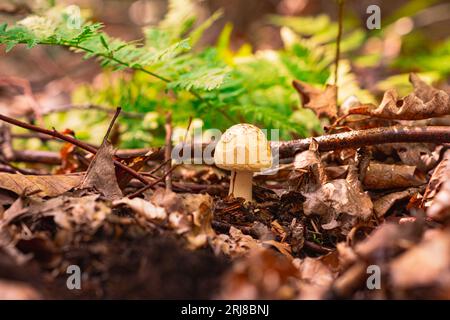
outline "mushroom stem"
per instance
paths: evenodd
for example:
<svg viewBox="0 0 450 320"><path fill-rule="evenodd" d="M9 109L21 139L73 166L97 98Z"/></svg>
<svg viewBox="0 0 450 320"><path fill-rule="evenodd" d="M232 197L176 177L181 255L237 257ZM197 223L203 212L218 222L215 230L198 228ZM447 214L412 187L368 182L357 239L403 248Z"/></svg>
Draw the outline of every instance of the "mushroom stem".
<svg viewBox="0 0 450 320"><path fill-rule="evenodd" d="M231 171L231 178L230 185L229 194L235 197L239 197L243 198L247 201L252 201L252 186L253 172L249 171Z"/></svg>

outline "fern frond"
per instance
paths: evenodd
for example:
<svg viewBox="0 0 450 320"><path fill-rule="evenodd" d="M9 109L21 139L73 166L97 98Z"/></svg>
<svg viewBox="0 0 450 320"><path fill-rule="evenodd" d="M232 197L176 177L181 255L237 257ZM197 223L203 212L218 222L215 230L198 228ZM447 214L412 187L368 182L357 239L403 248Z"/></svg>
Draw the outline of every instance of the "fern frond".
<svg viewBox="0 0 450 320"><path fill-rule="evenodd" d="M183 89L188 91L195 90L205 90L210 91L219 88L224 82L229 73L229 70L221 68L204 68L181 75L178 80L173 81L168 84L168 88L173 89Z"/></svg>

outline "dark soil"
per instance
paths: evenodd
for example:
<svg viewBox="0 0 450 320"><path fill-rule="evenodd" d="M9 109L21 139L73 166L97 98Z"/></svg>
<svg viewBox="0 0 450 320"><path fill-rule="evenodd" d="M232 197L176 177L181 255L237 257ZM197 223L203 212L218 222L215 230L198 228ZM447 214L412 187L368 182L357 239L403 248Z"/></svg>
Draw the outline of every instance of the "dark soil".
<svg viewBox="0 0 450 320"><path fill-rule="evenodd" d="M223 273L229 265L228 261L222 257L217 257L208 249L204 249L192 251L184 248L182 243L176 239L164 236L148 236L144 238L125 241L121 240L110 240L101 242L87 243L77 248L71 248L67 250L64 260L77 265L84 271L82 278L82 290L68 290L66 284L68 275L63 272L54 280L49 274L39 272L35 262L27 263L25 267L18 267L3 256L0 256L0 278L7 278L11 280L23 281L33 286L50 299L90 299L94 298L111 299L204 299L213 298L220 285L221 278Z"/></svg>

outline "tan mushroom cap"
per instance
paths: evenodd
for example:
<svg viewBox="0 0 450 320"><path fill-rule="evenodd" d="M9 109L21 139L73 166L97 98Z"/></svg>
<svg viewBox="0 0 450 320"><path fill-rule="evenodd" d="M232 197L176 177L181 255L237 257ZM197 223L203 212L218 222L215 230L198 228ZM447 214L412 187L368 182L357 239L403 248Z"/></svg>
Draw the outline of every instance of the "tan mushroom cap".
<svg viewBox="0 0 450 320"><path fill-rule="evenodd" d="M250 171L254 172L272 167L272 158L270 145L264 133L256 126L249 124L238 124L229 128L221 137L215 148L214 156L215 164L222 169L234 171Z"/></svg>

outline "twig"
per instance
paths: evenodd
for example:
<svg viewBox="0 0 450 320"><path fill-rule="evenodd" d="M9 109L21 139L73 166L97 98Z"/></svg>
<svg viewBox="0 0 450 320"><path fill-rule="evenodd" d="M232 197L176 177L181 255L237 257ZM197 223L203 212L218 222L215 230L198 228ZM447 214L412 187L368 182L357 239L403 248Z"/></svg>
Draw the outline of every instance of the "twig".
<svg viewBox="0 0 450 320"><path fill-rule="evenodd" d="M33 150L14 150L14 158L10 161L16 162L39 163L51 165L57 165L61 164L61 158L59 153L49 151Z"/></svg>
<svg viewBox="0 0 450 320"><path fill-rule="evenodd" d="M167 174L165 178L166 191L171 191L172 189L172 179L171 174L172 160L171 156L172 150L172 113L168 111L166 118L165 129L166 133L165 142L165 150L166 172Z"/></svg>
<svg viewBox="0 0 450 320"><path fill-rule="evenodd" d="M338 32L336 42L335 62L334 83L336 87L336 107L338 104L338 78L340 55L340 45L342 36L343 22L343 12L344 4L345 0L338 0Z"/></svg>
<svg viewBox="0 0 450 320"><path fill-rule="evenodd" d="M11 136L12 139L34 139L32 138L38 139L44 142L47 141L52 140L53 138L42 134L36 133L37 134L29 133L13 133Z"/></svg>
<svg viewBox="0 0 450 320"><path fill-rule="evenodd" d="M333 249L328 248L315 243L311 241L305 240L304 244L305 246L306 247L318 253L325 254L329 253L333 251Z"/></svg>
<svg viewBox="0 0 450 320"><path fill-rule="evenodd" d="M320 151L327 151L348 148L358 148L363 146L390 143L415 143L419 142L432 143L450 143L450 127L445 126L409 127L407 126L393 126L389 127L382 127L364 130L355 130L347 132L319 136L314 138L318 143ZM296 153L307 150L313 138L306 138L295 140L278 142L273 140L271 143L272 148L278 149L280 159L292 158ZM153 158L153 160L163 160L164 149L161 149ZM187 149L191 155L198 146L191 143ZM146 150L132 153L137 156L145 154ZM201 148L204 150L209 144L202 144Z"/></svg>
<svg viewBox="0 0 450 320"><path fill-rule="evenodd" d="M85 143L70 136L62 134L55 130L49 130L14 119L1 114L0 115L0 119L6 122L29 130L39 132L73 144L93 154L96 154L97 149ZM118 167L122 169L137 179L147 185L149 184L149 181L144 177L132 169L118 161L114 159L114 164Z"/></svg>
<svg viewBox="0 0 450 320"><path fill-rule="evenodd" d="M73 104L68 104L57 107L45 110L41 113L46 114L62 112L66 112L72 110L92 110L101 111L106 113L113 114L115 113L115 110L108 107L99 105L91 104L79 104L81 105ZM139 113L135 112L130 112L122 111L121 114L122 117L133 118L142 118L143 115Z"/></svg>
<svg viewBox="0 0 450 320"><path fill-rule="evenodd" d="M117 107L114 115L108 127L106 134L104 136L102 145L103 144L105 144L108 139L112 129L117 119L121 112L121 107Z"/></svg>
<svg viewBox="0 0 450 320"><path fill-rule="evenodd" d="M364 146L389 143L415 143L419 142L430 143L450 143L450 127L444 126L410 127L404 126L393 126L362 130L356 130L348 132L319 136L314 138L318 143L320 151L327 151L348 148L358 148ZM0 114L0 119L11 124L19 126L26 129L52 136L61 140L69 142L91 153L96 153L97 149L89 145L72 137L64 135L56 131L47 130ZM278 148L280 159L291 158L297 153L308 149L313 138L295 140L278 142L271 142L272 148ZM144 155L150 151L154 151L154 155L152 155L152 160L163 160L164 150L163 148L156 151L154 149L120 150L116 154L120 156L121 152L135 156L140 156ZM140 181L146 184L150 183L144 177L128 167L115 160L114 163L128 172ZM56 154L52 153L45 153L39 152L43 159L56 162ZM191 154L197 145L191 144L190 147ZM26 151L21 151L23 158L26 158ZM203 144L201 148L207 147L207 144Z"/></svg>
<svg viewBox="0 0 450 320"><path fill-rule="evenodd" d="M186 131L183 139L183 143L184 143L188 140L187 139L189 133L193 118L192 117L191 115L188 120L188 123Z"/></svg>
<svg viewBox="0 0 450 320"><path fill-rule="evenodd" d="M165 180L166 176L168 175L179 166L177 165L173 166L172 167L169 171L165 172L165 174L151 183L145 186L133 193L127 196L127 197L131 199L136 197L164 180Z"/></svg>
<svg viewBox="0 0 450 320"><path fill-rule="evenodd" d="M163 167L170 161L172 160L170 159L165 161L164 161L161 163L156 167L149 172L145 172L141 173L145 176L147 175L151 176L155 173L157 172Z"/></svg>
<svg viewBox="0 0 450 320"><path fill-rule="evenodd" d="M363 130L357 130L346 132L315 137L314 140L318 143L320 151L327 151L348 148L359 148L363 146L390 143L413 143L417 142L432 143L446 143L450 142L450 127L437 126L419 127L394 126L390 127L385 127ZM297 153L308 149L313 138L302 139L283 142L271 142L272 147L279 148L279 152L280 158L288 158L293 156Z"/></svg>
<svg viewBox="0 0 450 320"><path fill-rule="evenodd" d="M0 125L0 154L6 159L4 160L11 161L14 157L14 152L12 146L11 135L11 131L9 126L5 124L6 125Z"/></svg>
<svg viewBox="0 0 450 320"><path fill-rule="evenodd" d="M8 162L1 159L0 160L0 171L4 172L17 174L18 173L25 175L38 175L42 174L41 172L30 169L25 169L19 168L13 165Z"/></svg>

